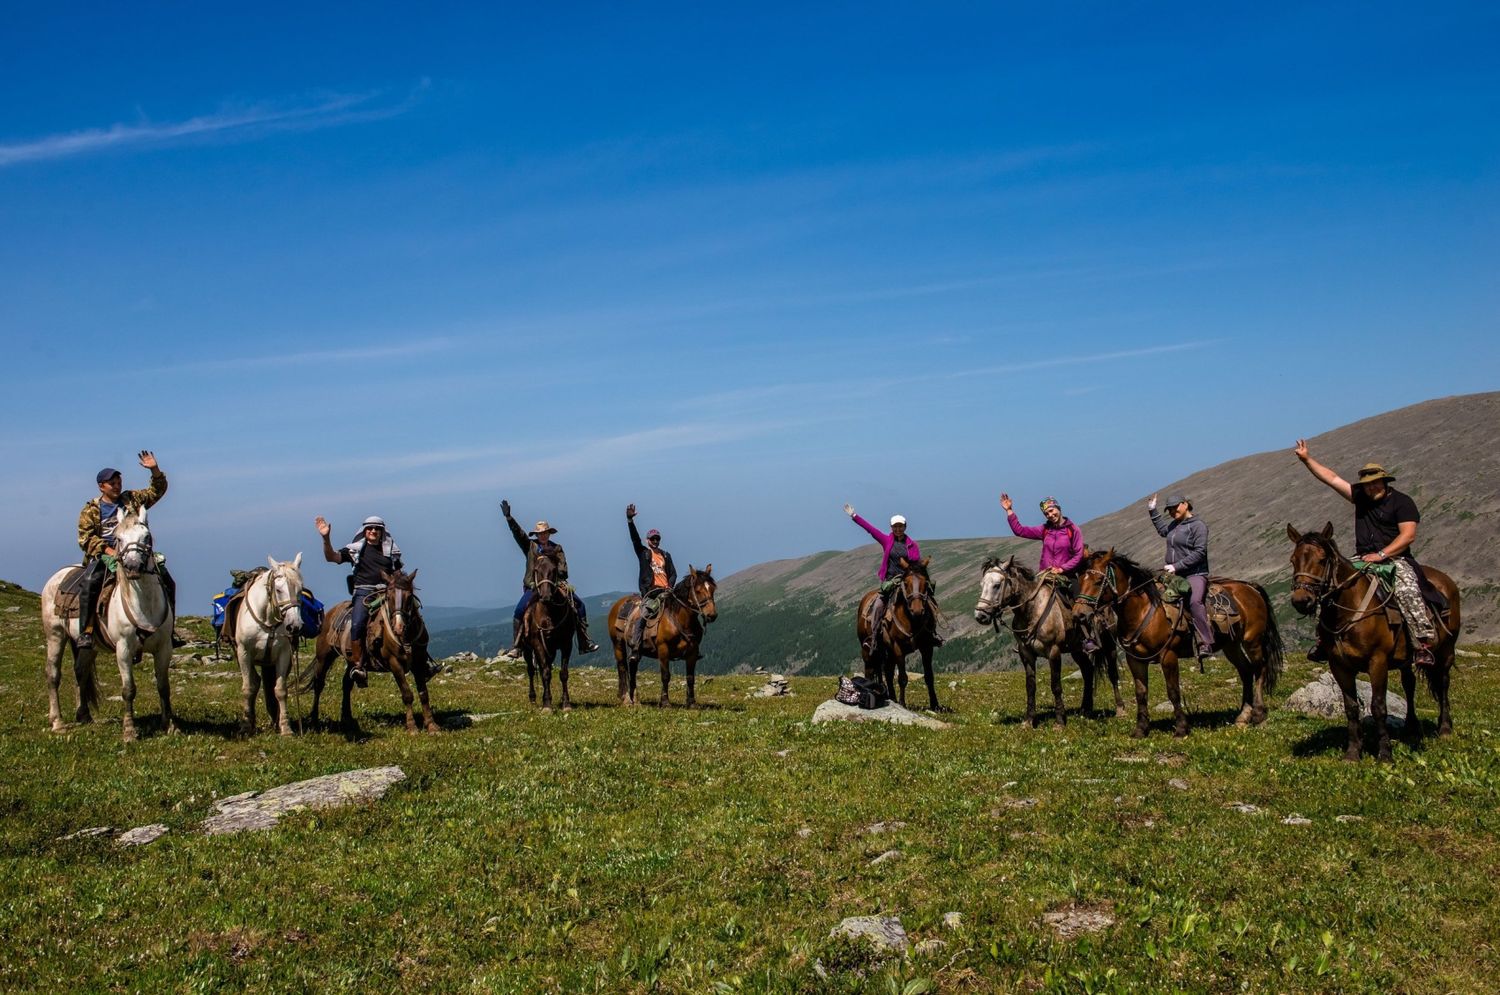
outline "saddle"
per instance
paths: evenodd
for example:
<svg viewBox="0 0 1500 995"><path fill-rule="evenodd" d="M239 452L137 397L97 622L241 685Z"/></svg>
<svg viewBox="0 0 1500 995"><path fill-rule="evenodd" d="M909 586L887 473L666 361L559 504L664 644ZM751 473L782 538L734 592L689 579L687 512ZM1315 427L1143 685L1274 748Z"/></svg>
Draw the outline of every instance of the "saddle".
<svg viewBox="0 0 1500 995"><path fill-rule="evenodd" d="M82 565L73 565L54 594L54 612L58 618L71 619L79 617L79 606L84 569Z"/></svg>
<svg viewBox="0 0 1500 995"><path fill-rule="evenodd" d="M66 620L80 618L81 583L84 569L81 565L75 565L60 585L54 597L54 610L57 617ZM96 603L94 634L108 647L113 649L114 645L108 634L109 604L118 582L116 573L107 572Z"/></svg>

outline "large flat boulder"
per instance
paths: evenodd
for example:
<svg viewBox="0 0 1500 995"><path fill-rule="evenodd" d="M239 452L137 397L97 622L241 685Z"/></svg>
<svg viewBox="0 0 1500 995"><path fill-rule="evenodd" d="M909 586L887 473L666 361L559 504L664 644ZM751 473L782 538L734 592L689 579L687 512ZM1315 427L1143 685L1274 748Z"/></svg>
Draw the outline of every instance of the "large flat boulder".
<svg viewBox="0 0 1500 995"><path fill-rule="evenodd" d="M1325 672L1318 679L1299 688L1289 696L1284 705L1287 709L1309 715L1332 719L1344 719L1344 708L1342 692L1331 673ZM1407 713L1404 698L1387 690L1386 703L1388 719L1404 721ZM1356 679L1356 687L1360 702L1362 715L1369 716L1372 700L1372 690L1368 681ZM1390 686L1399 689L1400 685L1398 674L1392 672Z"/></svg>
<svg viewBox="0 0 1500 995"><path fill-rule="evenodd" d="M902 725L912 725L935 729L947 728L948 724L930 716L915 713L892 702L879 709L862 709L857 706L849 705L830 699L817 706L811 721L816 724L838 721L871 722L884 722Z"/></svg>
<svg viewBox="0 0 1500 995"><path fill-rule="evenodd" d="M211 835L272 828L283 815L294 811L328 809L359 801L380 799L392 785L405 779L404 771L399 766L385 766L332 774L275 787L263 792L248 792L219 800L215 804L216 813L203 822L203 831Z"/></svg>

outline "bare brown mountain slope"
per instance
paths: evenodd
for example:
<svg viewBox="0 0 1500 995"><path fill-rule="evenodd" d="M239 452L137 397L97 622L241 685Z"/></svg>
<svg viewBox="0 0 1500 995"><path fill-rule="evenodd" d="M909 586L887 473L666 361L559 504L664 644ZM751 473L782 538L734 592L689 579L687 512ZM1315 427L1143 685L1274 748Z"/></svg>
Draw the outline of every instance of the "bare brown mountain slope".
<svg viewBox="0 0 1500 995"><path fill-rule="evenodd" d="M1362 420L1309 439L1314 455L1348 478L1370 459L1381 462L1399 478L1395 486L1414 496L1424 515L1416 555L1453 575L1464 592L1465 640L1500 639L1500 587L1494 540L1500 536L1500 391L1437 399ZM784 669L828 672L844 669L854 658L851 606L870 581L872 549L861 548L760 564L726 578L721 587L721 619L711 640L722 652L709 651L714 661L751 662ZM1311 529L1331 520L1346 551L1352 544L1352 510L1346 502L1314 480L1292 453L1290 438L1285 448L1232 460L1163 486L1161 492L1185 491L1210 529L1213 572L1265 582L1284 614L1289 580L1287 523ZM944 665L970 668L999 662L991 637L976 632L970 611L977 596L977 565L987 555L1024 551L1029 561L1035 548L1008 536L926 542L955 635ZM1142 494L1120 510L1083 524L1091 547L1113 546L1148 563L1161 554L1162 542L1150 526Z"/></svg>

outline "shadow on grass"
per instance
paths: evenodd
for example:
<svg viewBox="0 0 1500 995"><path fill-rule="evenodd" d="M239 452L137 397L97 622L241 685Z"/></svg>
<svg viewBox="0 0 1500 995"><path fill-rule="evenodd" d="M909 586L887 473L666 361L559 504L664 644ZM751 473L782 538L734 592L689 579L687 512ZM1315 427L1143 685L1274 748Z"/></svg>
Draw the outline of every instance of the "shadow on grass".
<svg viewBox="0 0 1500 995"><path fill-rule="evenodd" d="M1312 758L1322 756L1342 757L1347 745L1347 727L1345 721L1328 719L1328 724L1294 743L1291 750L1293 756L1299 758ZM1400 743L1417 752L1422 752L1437 739L1437 720L1427 722L1419 716L1416 723L1420 730L1420 737L1406 724L1390 726L1392 743ZM1372 717L1365 715L1361 721L1361 741L1364 754L1372 758L1378 750L1378 737Z"/></svg>

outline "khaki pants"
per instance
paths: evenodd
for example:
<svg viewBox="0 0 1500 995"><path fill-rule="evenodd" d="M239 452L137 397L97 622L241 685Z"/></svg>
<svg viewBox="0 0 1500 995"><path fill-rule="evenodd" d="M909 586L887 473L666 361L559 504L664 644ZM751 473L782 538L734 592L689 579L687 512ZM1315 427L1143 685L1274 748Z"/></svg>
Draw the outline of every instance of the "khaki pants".
<svg viewBox="0 0 1500 995"><path fill-rule="evenodd" d="M1395 573L1393 588L1398 607L1416 641L1429 642L1435 639L1437 634L1419 586L1415 567L1409 559L1399 558L1393 561Z"/></svg>

